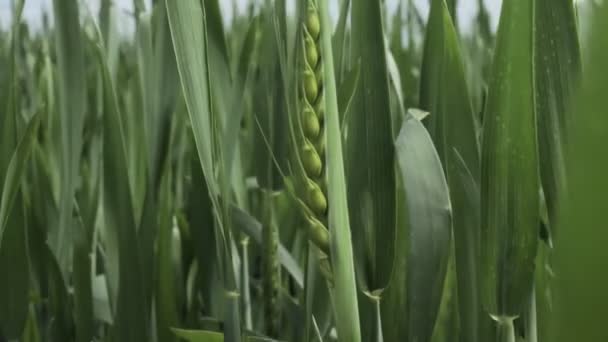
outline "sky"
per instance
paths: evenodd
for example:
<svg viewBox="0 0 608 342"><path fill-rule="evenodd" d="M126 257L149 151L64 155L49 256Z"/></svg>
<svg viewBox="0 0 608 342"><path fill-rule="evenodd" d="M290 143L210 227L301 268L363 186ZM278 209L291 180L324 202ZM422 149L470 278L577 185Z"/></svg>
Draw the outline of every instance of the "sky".
<svg viewBox="0 0 608 342"><path fill-rule="evenodd" d="M24 19L33 26L38 25L41 21L42 13L45 11L51 12L52 4L52 0L25 0ZM458 14L460 27L466 31L471 27L472 19L477 12L477 4L478 0L459 0ZM242 12L251 0L219 0L226 23L230 22L233 15L233 3L237 4L237 10ZM0 27L6 28L11 18L11 7L12 0L0 0ZM484 0L492 18L493 25L497 25L497 20L500 9L501 0ZM117 7L121 9L121 15L126 16L132 9L132 0L114 0ZM92 13L96 13L99 6L100 0L80 0L80 3L89 9ZM429 8L428 4L430 0L414 0L421 12L426 17ZM400 0L385 0L390 11L395 11ZM337 16L338 8L338 0L330 0L330 11ZM123 30L130 30L126 26Z"/></svg>

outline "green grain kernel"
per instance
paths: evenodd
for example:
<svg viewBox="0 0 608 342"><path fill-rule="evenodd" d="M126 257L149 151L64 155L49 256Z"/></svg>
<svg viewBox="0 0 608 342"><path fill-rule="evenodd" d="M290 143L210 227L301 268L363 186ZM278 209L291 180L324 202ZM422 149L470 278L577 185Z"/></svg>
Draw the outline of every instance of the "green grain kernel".
<svg viewBox="0 0 608 342"><path fill-rule="evenodd" d="M317 184L310 180L308 182L307 196L308 198L308 205L315 214L319 216L325 215L327 208L327 200L324 194L321 189Z"/></svg>
<svg viewBox="0 0 608 342"><path fill-rule="evenodd" d="M329 238L330 240L328 229L320 221L310 215L307 219L309 224L308 231L310 238L324 253L329 254Z"/></svg>
<svg viewBox="0 0 608 342"><path fill-rule="evenodd" d="M321 160L317 152L314 147L311 143L307 142L302 149L301 156L303 165L306 172L309 177L317 177L321 175L323 165Z"/></svg>
<svg viewBox="0 0 608 342"><path fill-rule="evenodd" d="M310 103L314 103L318 95L319 89L316 77L314 73L310 68L306 68L303 75L304 88L306 97Z"/></svg>
<svg viewBox="0 0 608 342"><path fill-rule="evenodd" d="M316 67L317 63L319 59L319 52L315 43L313 39L306 29L304 30L305 34L304 42L305 44L305 52L306 60L310 67L312 68Z"/></svg>
<svg viewBox="0 0 608 342"><path fill-rule="evenodd" d="M303 129L304 131L304 135L310 139L314 139L317 138L320 132L320 123L316 113L310 106L307 102L302 111L302 116L301 120Z"/></svg>
<svg viewBox="0 0 608 342"><path fill-rule="evenodd" d="M318 39L320 32L320 21L317 10L314 6L313 4L309 3L308 7L306 23L306 27L308 31L316 42L317 38Z"/></svg>

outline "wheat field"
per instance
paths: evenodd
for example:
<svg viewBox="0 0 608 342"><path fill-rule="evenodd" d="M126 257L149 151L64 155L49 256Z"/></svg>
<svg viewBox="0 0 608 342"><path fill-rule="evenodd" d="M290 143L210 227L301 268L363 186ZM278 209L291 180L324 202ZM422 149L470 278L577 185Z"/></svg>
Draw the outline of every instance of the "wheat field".
<svg viewBox="0 0 608 342"><path fill-rule="evenodd" d="M399 342L608 342L608 220L602 216L608 212L608 1L503 0L496 31L483 0L430 0L428 17L410 0L400 0L396 10L388 10L384 0L294 0L295 9L285 0L249 1L245 12L234 11L228 22L224 0L133 0L133 12L120 13L113 0L102 0L94 13L86 0L52 0L52 21L46 15L37 30L23 16L24 0L11 0L9 24L0 29L0 342L148 342L282 341ZM478 12L465 31L454 10L465 1L477 4ZM128 24L135 28L132 36L121 33Z"/></svg>

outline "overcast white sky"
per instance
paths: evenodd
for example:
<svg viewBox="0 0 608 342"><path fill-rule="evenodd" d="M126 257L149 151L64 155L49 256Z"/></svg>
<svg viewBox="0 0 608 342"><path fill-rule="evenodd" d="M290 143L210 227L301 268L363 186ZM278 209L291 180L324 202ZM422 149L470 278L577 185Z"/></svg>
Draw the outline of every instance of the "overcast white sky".
<svg viewBox="0 0 608 342"><path fill-rule="evenodd" d="M24 19L33 24L39 23L42 13L52 8L52 0L25 0ZM459 0L458 14L461 27L466 30L470 27L471 20L477 11L477 0ZM0 24L4 29L11 17L11 6L12 0L0 0ZM488 9L492 15L493 23L495 26L500 10L500 5L502 0L484 0ZM228 23L233 15L232 0L220 0L223 13ZM114 0L118 7L124 10L123 13L128 13L132 8L132 0ZM81 4L86 4L95 14L99 6L100 0L80 0ZM422 13L426 16L428 9L429 0L415 0ZM235 0L238 11L244 11L246 4L252 0ZM399 2L405 0L386 0L390 10L395 10ZM330 8L333 13L337 13L338 4L338 0L330 0Z"/></svg>

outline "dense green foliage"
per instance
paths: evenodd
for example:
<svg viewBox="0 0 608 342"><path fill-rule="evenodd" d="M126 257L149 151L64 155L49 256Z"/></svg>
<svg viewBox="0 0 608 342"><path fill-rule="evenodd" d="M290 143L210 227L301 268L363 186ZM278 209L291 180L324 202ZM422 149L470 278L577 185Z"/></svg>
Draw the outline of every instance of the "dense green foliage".
<svg viewBox="0 0 608 342"><path fill-rule="evenodd" d="M459 0L429 0L430 14L424 17L411 0L401 0L396 12L389 13L382 0L340 0L336 17L330 17L330 0L296 0L293 12L288 0L259 1L227 20L218 0L133 0L134 13L121 14L112 0L100 0L99 13L92 13L84 0L53 0L53 22L36 31L22 19L24 0L13 0L10 29L0 32L0 342L179 341L510 342L607 341L608 334L602 324L608 308L607 237L605 222L608 162L602 147L607 139L608 2L561 0L504 0L496 33L482 1L470 30L455 15ZM134 35L118 34L130 22L134 24Z"/></svg>

